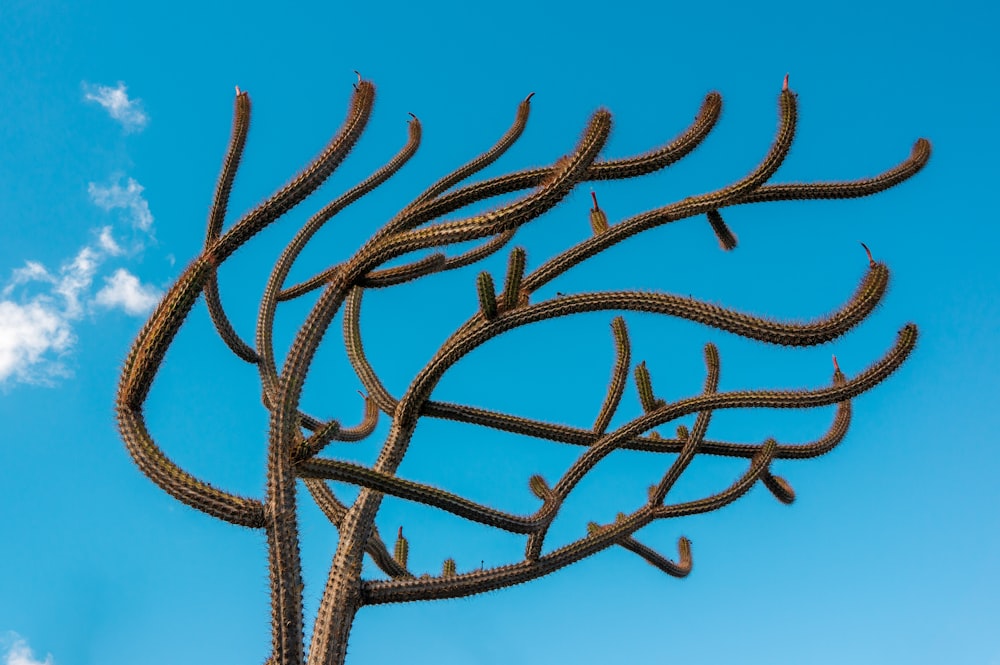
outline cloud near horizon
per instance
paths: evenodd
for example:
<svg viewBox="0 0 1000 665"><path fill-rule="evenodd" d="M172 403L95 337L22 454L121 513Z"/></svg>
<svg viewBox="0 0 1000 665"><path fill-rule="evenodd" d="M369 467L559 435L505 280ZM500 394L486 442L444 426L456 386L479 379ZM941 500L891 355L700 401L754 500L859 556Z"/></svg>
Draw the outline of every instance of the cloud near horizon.
<svg viewBox="0 0 1000 665"><path fill-rule="evenodd" d="M114 120L118 121L127 133L140 132L148 123L149 119L142 107L141 100L128 98L126 85L120 81L115 88L102 85L83 82L84 97L86 101L96 102L104 108Z"/></svg>

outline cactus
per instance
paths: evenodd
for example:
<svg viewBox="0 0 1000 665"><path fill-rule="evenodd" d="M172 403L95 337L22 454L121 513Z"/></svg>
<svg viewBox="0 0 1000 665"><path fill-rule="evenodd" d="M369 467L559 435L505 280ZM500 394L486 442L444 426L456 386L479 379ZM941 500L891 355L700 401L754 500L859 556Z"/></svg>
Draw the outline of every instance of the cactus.
<svg viewBox="0 0 1000 665"><path fill-rule="evenodd" d="M722 97L709 93L691 125L672 142L631 158L601 157L612 123L608 111L594 112L577 145L555 163L461 185L501 156L522 135L530 112L530 95L519 104L513 125L492 148L429 186L344 260L297 284L285 284L294 262L325 222L396 174L414 154L421 140L421 122L410 119L406 144L383 167L311 216L280 255L264 288L253 343L240 337L225 311L217 276L229 258L259 232L311 196L347 156L368 124L374 103L375 85L358 77L343 126L320 154L286 185L225 230L228 201L246 141L251 111L249 95L237 88L232 134L210 211L204 246L156 307L126 356L116 399L118 427L129 454L142 473L177 500L223 521L264 532L270 569L272 652L265 661L274 665L304 665L306 652L298 523L299 479L339 536L307 649L310 664L342 665L354 616L361 606L471 596L536 579L614 546L626 549L673 577L687 576L692 565L690 540L679 537L675 562L636 540L635 533L653 522L721 509L760 483L785 504L796 498L789 482L770 471L773 459L808 459L828 452L844 439L852 417L851 400L889 377L904 361L916 343L916 326L905 325L887 352L865 370L848 378L834 359L833 379L824 387L805 390L719 390L720 358L713 345L705 346L705 379L701 392L669 403L656 398L645 361L633 369L643 413L622 415L622 395L632 366L629 333L621 315L611 321L615 355L610 384L592 427L575 427L430 399L441 378L474 349L511 330L543 321L599 311L640 312L681 318L746 338L776 345L812 346L836 339L863 321L879 305L888 285L888 268L868 254L868 268L853 295L834 313L809 323L781 322L666 293L623 291L544 295L543 287L570 269L648 229L705 215L724 249L737 244L720 210L773 201L858 198L891 188L916 174L930 158L930 143L920 138L904 162L873 178L844 182L774 184L770 182L790 149L797 121L797 102L786 78L778 95L779 124L773 144L758 166L730 185L609 224L593 193L592 234L527 273L524 249L512 249L500 300L489 272L480 272L476 282L478 305L400 395L391 393L365 354L360 312L366 290L391 287L475 264L505 248L521 228L552 209L583 183L637 178L660 170L691 153L718 122ZM147 426L143 407L168 349L202 292L215 329L234 355L257 369L265 408L271 413L263 496L245 497L212 485L180 468L161 449ZM421 418L447 419L581 447L581 453L551 485L536 474L527 483L543 504L531 515L513 514L404 477L397 473ZM408 542L400 529L391 554L374 523L386 494L526 538L524 560L458 574L453 558L445 560L440 575L408 570ZM599 463L620 448L670 459L660 480L648 489L645 504L607 524L590 523L581 539L545 548L550 527L569 495ZM321 341L342 311L345 348L364 395L364 411L356 426L302 412L303 390ZM722 441L707 436L715 410L812 408L835 405L836 413L828 431L810 443ZM745 459L743 472L725 490L697 500L670 502L670 491L698 454ZM323 287L288 351L276 352L273 332L277 306ZM338 459L330 452L343 442L369 440L376 431L380 412L392 420L373 466ZM519 197L485 213L455 218L461 209L509 193ZM328 480L356 485L360 491L350 506L340 501ZM366 554L384 577L362 578L362 565ZM676 425L675 438L661 437L656 428ZM676 422L690 416L696 420L691 428ZM473 243L457 253L452 246Z"/></svg>

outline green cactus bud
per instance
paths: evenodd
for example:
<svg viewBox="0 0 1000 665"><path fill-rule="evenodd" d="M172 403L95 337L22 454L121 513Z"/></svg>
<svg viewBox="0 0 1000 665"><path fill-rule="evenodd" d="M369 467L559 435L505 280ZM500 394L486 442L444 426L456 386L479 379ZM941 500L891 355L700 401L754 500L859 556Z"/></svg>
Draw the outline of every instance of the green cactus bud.
<svg viewBox="0 0 1000 665"><path fill-rule="evenodd" d="M651 377L644 361L638 364L634 371L634 376L639 396L640 402L645 412L649 412L665 405L664 400L657 400L654 395L651 381Z"/></svg>
<svg viewBox="0 0 1000 665"><path fill-rule="evenodd" d="M477 289L481 312L487 320L493 320L497 314L497 307L495 289L491 275L487 271L482 271L477 278Z"/></svg>
<svg viewBox="0 0 1000 665"><path fill-rule="evenodd" d="M686 425L680 423L677 427L676 432L677 438L682 441L686 441L689 436L689 431Z"/></svg>
<svg viewBox="0 0 1000 665"><path fill-rule="evenodd" d="M590 223L595 236L607 230L609 226L607 216L603 210L599 206L595 192L591 191L594 206L590 211Z"/></svg>
<svg viewBox="0 0 1000 665"><path fill-rule="evenodd" d="M396 539L394 550L394 558L404 569L407 565L408 553L408 542L403 535L403 528L401 525L398 530L397 541Z"/></svg>
<svg viewBox="0 0 1000 665"><path fill-rule="evenodd" d="M452 558L448 558L443 562L443 566L442 577L452 577L456 575L456 561Z"/></svg>
<svg viewBox="0 0 1000 665"><path fill-rule="evenodd" d="M587 531L589 535L595 534L601 531L601 526L594 522L588 522L587 527Z"/></svg>
<svg viewBox="0 0 1000 665"><path fill-rule="evenodd" d="M508 267L505 280L503 299L503 307L504 311L512 310L521 304L520 284L524 274L526 262L526 254L524 248L518 247L512 250L509 256Z"/></svg>
<svg viewBox="0 0 1000 665"><path fill-rule="evenodd" d="M544 478L538 474L530 476L529 481L529 488L535 496L544 501L548 500L552 495L551 490Z"/></svg>

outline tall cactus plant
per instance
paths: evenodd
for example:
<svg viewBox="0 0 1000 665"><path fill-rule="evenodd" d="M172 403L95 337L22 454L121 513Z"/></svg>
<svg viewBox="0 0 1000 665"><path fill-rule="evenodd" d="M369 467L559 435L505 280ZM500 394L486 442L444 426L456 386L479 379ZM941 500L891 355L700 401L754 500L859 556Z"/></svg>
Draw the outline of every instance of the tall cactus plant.
<svg viewBox="0 0 1000 665"><path fill-rule="evenodd" d="M672 142L632 158L601 158L612 118L604 109L593 114L576 146L552 165L460 185L497 159L519 138L529 118L530 96L520 104L513 125L491 149L437 181L373 234L350 258L299 284L289 285L286 277L300 253L324 223L394 175L416 151L422 133L418 119L409 121L409 141L391 161L309 218L277 259L261 299L255 340L243 340L231 324L221 301L217 278L219 268L253 236L310 196L346 157L368 123L375 95L373 83L358 79L344 124L324 150L295 178L224 231L228 200L247 136L251 110L248 94L237 89L232 135L210 213L204 248L173 284L141 330L125 361L117 396L117 417L122 438L139 469L173 497L216 518L266 533L271 587L272 649L268 662L283 665L343 664L352 621L363 606L467 596L526 582L618 545L667 573L682 578L692 569L691 543L682 537L674 560L639 542L634 533L654 521L717 510L737 500L759 482L783 503L794 501L792 485L769 470L773 460L814 458L829 451L845 437L851 417L851 400L893 374L915 346L917 327L907 323L887 352L863 372L848 378L836 365L829 385L820 389L719 391L720 357L714 345L705 346L706 373L701 393L670 402L657 397L647 363L633 364L626 321L619 316L610 320L616 358L609 388L592 427L570 427L431 398L441 378L464 356L505 332L547 320L589 312L644 312L682 318L768 344L811 347L838 338L866 318L886 294L888 267L872 259L857 289L840 309L812 323L784 323L665 293L630 291L578 293L539 299L539 289L569 270L626 239L658 226L703 217L725 250L737 244L720 211L734 206L783 200L844 199L872 195L914 176L930 158L930 143L920 138L906 160L878 176L849 182L774 184L770 181L790 149L796 126L797 101L786 80L778 97L779 127L772 145L757 167L733 184L624 219L612 220L593 197L590 237L530 269L523 248L511 249L502 293L488 271L473 280L479 303L399 396L387 391L365 353L359 319L365 290L390 287L471 265L506 248L520 228L552 209L581 183L635 178L663 169L694 150L718 121L722 100L716 92L707 95L693 123ZM142 409L166 352L202 293L218 333L235 355L257 368L270 421L265 490L261 498L240 496L209 484L178 467L159 447L147 427ZM420 418L448 419L580 447L581 455L551 482L538 474L524 480L541 505L532 515L511 514L397 474ZM525 537L524 558L498 567L461 570L451 558L437 571L410 571L402 527L391 554L374 524L385 495L425 504L465 519ZM621 448L665 455L669 462L642 507L607 524L590 524L586 534L567 544L547 546L550 526L571 493L604 459ZM365 416L354 428L305 414L299 406L314 357L335 316L343 310L345 347L365 397ZM834 423L822 437L808 444L730 442L707 438L713 412L728 409L812 408L836 404ZM340 534L306 650L297 508L302 485ZM668 502L671 489L698 454L747 459L745 471L724 491L692 501ZM278 305L315 290L322 290L279 368L272 335ZM369 438L383 413L392 423L373 466L345 462L328 453L331 443ZM612 429L631 372L636 384L642 411ZM441 220L472 204L515 192L521 197L488 213ZM336 496L327 481L350 482L361 490L349 506ZM689 415L696 418L690 429L681 424L671 439L653 430ZM362 566L366 554L385 577L364 580ZM448 256L449 246L472 241L479 245Z"/></svg>

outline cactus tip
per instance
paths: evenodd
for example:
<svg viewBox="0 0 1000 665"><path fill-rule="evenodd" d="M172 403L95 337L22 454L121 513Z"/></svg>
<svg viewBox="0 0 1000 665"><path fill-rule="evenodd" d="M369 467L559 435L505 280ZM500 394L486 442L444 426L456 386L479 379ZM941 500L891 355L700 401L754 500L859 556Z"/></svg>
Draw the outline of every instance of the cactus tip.
<svg viewBox="0 0 1000 665"><path fill-rule="evenodd" d="M417 120L417 116L411 112L408 112L408 114L413 120Z"/></svg>
<svg viewBox="0 0 1000 665"><path fill-rule="evenodd" d="M400 525L398 529L398 533L397 537L402 539L403 535L403 527L401 526Z"/></svg>
<svg viewBox="0 0 1000 665"><path fill-rule="evenodd" d="M869 260L870 266L874 267L876 262L873 259L871 251L865 243L861 242L860 244L864 249L866 253Z"/></svg>
<svg viewBox="0 0 1000 665"><path fill-rule="evenodd" d="M531 98L533 97L535 93L533 92L531 92L524 100L524 102L530 102Z"/></svg>
<svg viewBox="0 0 1000 665"><path fill-rule="evenodd" d="M782 88L782 92L788 91L789 87L789 75L787 72L784 77Z"/></svg>
<svg viewBox="0 0 1000 665"><path fill-rule="evenodd" d="M833 355L832 357L835 370L835 371L839 373L841 371L836 355Z"/></svg>
<svg viewBox="0 0 1000 665"><path fill-rule="evenodd" d="M242 90L241 92L239 85L235 86L236 95L239 96L242 94Z"/></svg>
<svg viewBox="0 0 1000 665"><path fill-rule="evenodd" d="M355 75L356 74L358 80L358 84L362 82L362 76L359 72L358 70L354 70Z"/></svg>
<svg viewBox="0 0 1000 665"><path fill-rule="evenodd" d="M594 204L594 208L593 208L595 211L600 209L599 206L597 199L596 192L592 189L590 193Z"/></svg>

